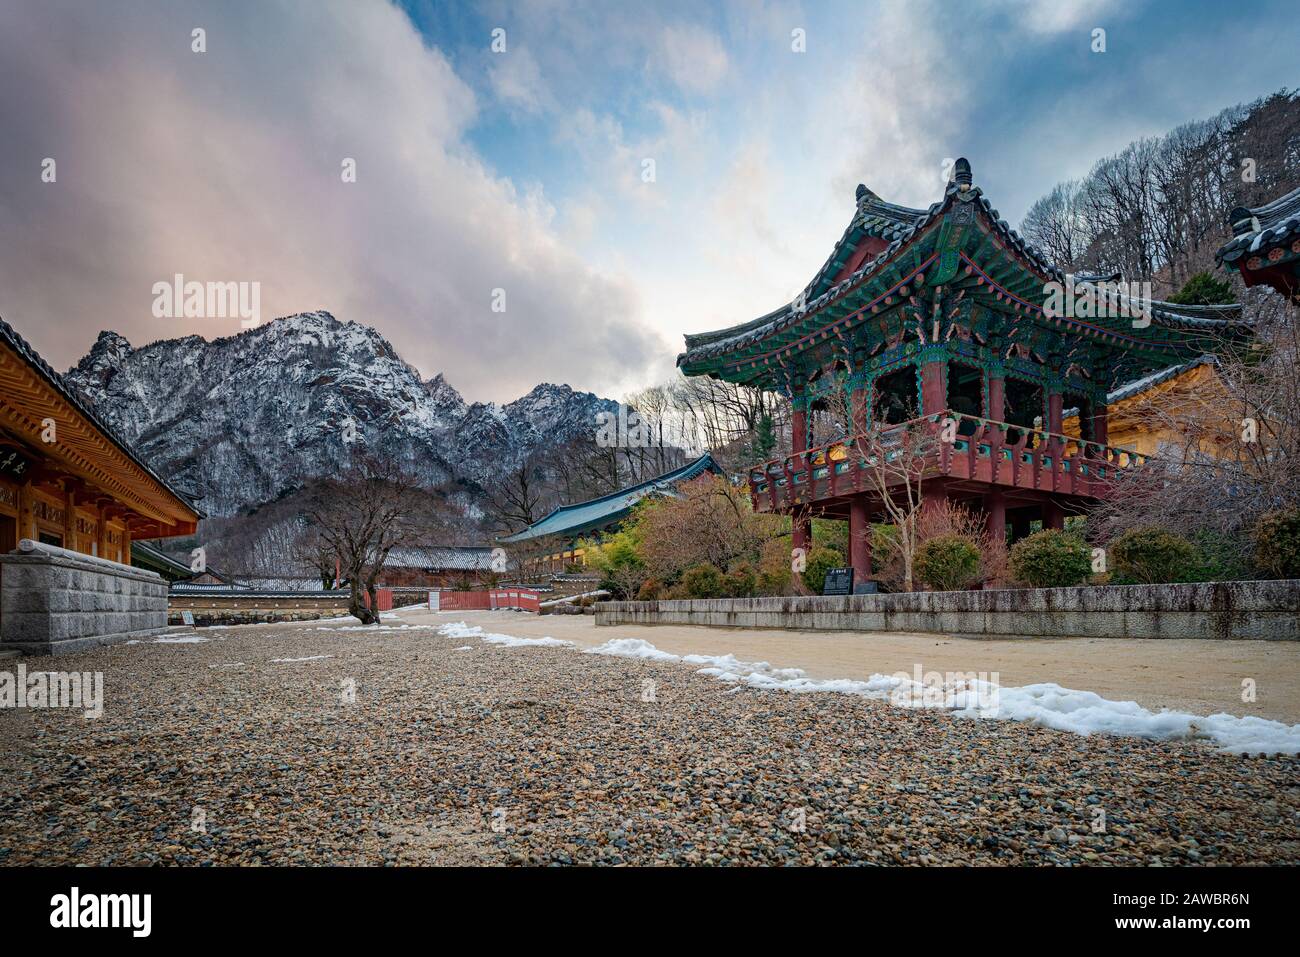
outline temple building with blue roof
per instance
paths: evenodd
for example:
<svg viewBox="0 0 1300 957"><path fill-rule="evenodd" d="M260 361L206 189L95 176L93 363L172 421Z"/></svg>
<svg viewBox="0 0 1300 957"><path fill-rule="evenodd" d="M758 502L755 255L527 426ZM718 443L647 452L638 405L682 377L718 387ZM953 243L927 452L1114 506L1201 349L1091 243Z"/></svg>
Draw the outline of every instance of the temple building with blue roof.
<svg viewBox="0 0 1300 957"><path fill-rule="evenodd" d="M652 495L674 495L678 486L708 473L723 475L723 468L707 453L681 467L601 497L558 507L543 518L518 532L497 539L503 545L520 544L553 538L571 550L579 538L616 530L639 502Z"/></svg>

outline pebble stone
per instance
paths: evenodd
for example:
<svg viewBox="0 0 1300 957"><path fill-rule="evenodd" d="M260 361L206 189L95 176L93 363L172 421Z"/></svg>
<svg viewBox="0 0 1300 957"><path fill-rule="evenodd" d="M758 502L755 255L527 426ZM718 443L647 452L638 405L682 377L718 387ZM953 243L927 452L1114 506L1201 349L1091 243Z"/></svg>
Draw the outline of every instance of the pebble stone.
<svg viewBox="0 0 1300 957"><path fill-rule="evenodd" d="M0 865L682 865L1141 865L1300 864L1300 762L1294 757L1245 757L1219 754L1206 744L1073 734L1004 721L975 721L838 694L740 690L679 664L597 656L551 647L509 648L438 636L433 628L373 632L320 630L313 624L208 631L208 643L120 645L41 662L39 667L104 672L105 713L97 720L64 710L0 710ZM646 678L653 679L654 701L643 701Z"/></svg>

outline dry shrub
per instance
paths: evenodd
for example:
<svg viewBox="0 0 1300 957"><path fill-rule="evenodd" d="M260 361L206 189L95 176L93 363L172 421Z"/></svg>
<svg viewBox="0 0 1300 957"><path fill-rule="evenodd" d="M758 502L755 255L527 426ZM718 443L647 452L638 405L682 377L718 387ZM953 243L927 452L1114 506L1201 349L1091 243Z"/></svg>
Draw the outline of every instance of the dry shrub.
<svg viewBox="0 0 1300 957"><path fill-rule="evenodd" d="M945 499L941 504L919 510L916 519L916 540L918 548L927 541L940 537L957 536L972 541L981 555L977 581L987 587L1003 587L1009 580L1009 553L1004 536L989 535L984 514ZM877 578L892 591L903 590L905 576L900 551L896 546L897 530L892 526L876 526L873 535L873 556L876 562Z"/></svg>

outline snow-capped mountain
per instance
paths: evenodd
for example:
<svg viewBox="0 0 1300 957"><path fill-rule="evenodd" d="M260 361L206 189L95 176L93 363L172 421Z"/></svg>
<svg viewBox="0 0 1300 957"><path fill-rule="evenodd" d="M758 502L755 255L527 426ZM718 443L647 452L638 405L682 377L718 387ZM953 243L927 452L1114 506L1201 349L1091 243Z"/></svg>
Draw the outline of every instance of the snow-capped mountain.
<svg viewBox="0 0 1300 957"><path fill-rule="evenodd" d="M333 473L350 452L343 439L351 419L358 444L399 461L430 485L457 480L482 485L538 447L592 433L599 412L616 410L617 403L561 385L542 384L510 404L469 403L439 374L426 382L375 329L353 322L341 322L325 311L284 317L231 337L210 341L194 336L156 342L137 348L115 332L103 331L87 355L65 375L65 382L92 402L99 414L167 479L202 496L201 505L210 515L227 515L268 500L312 477Z"/></svg>

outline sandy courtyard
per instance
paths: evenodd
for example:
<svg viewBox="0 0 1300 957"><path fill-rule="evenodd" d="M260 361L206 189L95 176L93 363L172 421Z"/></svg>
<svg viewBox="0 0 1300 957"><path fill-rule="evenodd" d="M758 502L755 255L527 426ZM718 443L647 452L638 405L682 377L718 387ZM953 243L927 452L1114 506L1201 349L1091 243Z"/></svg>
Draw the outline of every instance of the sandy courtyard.
<svg viewBox="0 0 1300 957"><path fill-rule="evenodd" d="M593 616L536 616L512 612L426 612L406 610L402 618L413 623L465 622L521 637L551 636L591 648L615 638L640 638L671 654L732 654L746 661L766 661L778 668L801 668L814 678L865 679L874 673L912 672L919 663L923 671L998 672L1004 687L1051 682L1073 689L1091 691L1113 700L1132 700L1153 711L1164 708L1202 715L1223 712L1234 715L1254 715L1291 724L1300 723L1300 642L1111 639L1001 640L952 639L933 635L889 633L810 632L677 626L595 626ZM1255 701L1242 701L1243 680L1255 681Z"/></svg>

